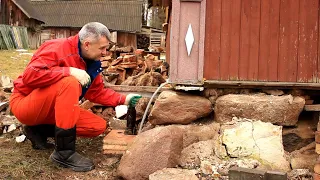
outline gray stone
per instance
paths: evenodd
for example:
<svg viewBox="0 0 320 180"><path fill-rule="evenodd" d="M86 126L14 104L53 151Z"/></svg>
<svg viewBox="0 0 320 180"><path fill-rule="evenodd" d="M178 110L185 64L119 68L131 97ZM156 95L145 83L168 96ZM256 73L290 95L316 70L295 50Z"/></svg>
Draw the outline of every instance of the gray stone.
<svg viewBox="0 0 320 180"><path fill-rule="evenodd" d="M299 116L304 107L305 99L301 97L294 97L290 95L283 96L261 95L262 94L254 95L242 95L228 94L230 95L221 96L216 100L214 111L215 109L215 118L217 122L224 123L231 121L233 117L245 118L257 120L260 120L264 122L270 122L275 124L287 126L291 126L296 124Z"/></svg>
<svg viewBox="0 0 320 180"><path fill-rule="evenodd" d="M264 180L265 171L258 170L254 169L250 169L238 167L234 167L229 170L229 180Z"/></svg>
<svg viewBox="0 0 320 180"><path fill-rule="evenodd" d="M265 175L265 179L268 180L287 180L287 173L283 172L273 171L267 171Z"/></svg>
<svg viewBox="0 0 320 180"><path fill-rule="evenodd" d="M163 91L159 96L155 102L148 119L150 123L155 125L172 124L188 124L202 117L208 116L213 110L211 102L207 99L203 97L194 95L190 95L186 93L183 93L171 91Z"/></svg>

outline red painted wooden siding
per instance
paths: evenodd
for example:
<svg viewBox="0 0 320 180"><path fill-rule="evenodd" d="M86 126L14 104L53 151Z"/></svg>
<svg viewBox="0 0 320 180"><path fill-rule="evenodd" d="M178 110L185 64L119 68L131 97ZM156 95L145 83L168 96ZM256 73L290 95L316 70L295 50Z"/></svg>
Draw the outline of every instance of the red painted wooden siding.
<svg viewBox="0 0 320 180"><path fill-rule="evenodd" d="M319 82L320 73L320 66L318 53L319 45L319 0L207 0L206 4L206 31L205 42L204 77L207 80L228 80L263 81L294 82Z"/></svg>

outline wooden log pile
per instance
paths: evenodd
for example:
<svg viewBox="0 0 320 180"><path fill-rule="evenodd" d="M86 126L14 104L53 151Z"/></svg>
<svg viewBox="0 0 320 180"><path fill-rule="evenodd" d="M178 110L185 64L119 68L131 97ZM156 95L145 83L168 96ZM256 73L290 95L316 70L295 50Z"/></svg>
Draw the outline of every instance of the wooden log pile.
<svg viewBox="0 0 320 180"><path fill-rule="evenodd" d="M139 49L134 52L129 48L122 48L119 54L120 48L113 51L107 56L101 58L102 68L104 69L102 73L105 83L106 84L118 85L141 86L158 86L165 81L168 76L168 72L169 64L160 60L159 60L157 56L150 54L144 55L144 50Z"/></svg>

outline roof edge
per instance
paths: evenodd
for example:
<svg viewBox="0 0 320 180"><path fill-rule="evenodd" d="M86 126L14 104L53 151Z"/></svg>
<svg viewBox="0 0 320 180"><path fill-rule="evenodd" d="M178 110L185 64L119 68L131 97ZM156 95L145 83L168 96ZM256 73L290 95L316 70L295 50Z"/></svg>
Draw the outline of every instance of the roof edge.
<svg viewBox="0 0 320 180"><path fill-rule="evenodd" d="M24 13L27 17L31 19L31 18L39 21L43 23L46 23L42 20L34 17L31 17L29 13L24 10L19 4L20 3L18 3L14 0L11 1Z"/></svg>

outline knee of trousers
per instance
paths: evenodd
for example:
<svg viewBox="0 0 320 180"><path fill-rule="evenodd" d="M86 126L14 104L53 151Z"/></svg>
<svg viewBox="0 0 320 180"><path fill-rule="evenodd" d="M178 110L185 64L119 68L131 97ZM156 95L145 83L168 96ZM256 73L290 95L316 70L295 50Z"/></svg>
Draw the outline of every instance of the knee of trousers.
<svg viewBox="0 0 320 180"><path fill-rule="evenodd" d="M76 92L74 93L79 92L79 96L81 95L82 91L81 85L80 84L76 78L72 76L67 76L69 77L65 77L58 82L62 86L59 86L63 89L68 89L73 91Z"/></svg>
<svg viewBox="0 0 320 180"><path fill-rule="evenodd" d="M105 121L101 122L99 126L95 127L95 131L92 132L92 136L95 136L93 137L98 136L103 133L104 133L107 127L107 123L108 122Z"/></svg>
<svg viewBox="0 0 320 180"><path fill-rule="evenodd" d="M72 87L79 88L81 87L80 84L76 78L72 76L67 76L69 77L64 77L64 78L60 80L60 82L67 85Z"/></svg>
<svg viewBox="0 0 320 180"><path fill-rule="evenodd" d="M96 137L105 132L105 131L107 127L107 122L105 121L101 121L101 123L97 124L95 124L95 125L91 127L81 128L77 128L77 133L79 136L86 137Z"/></svg>

